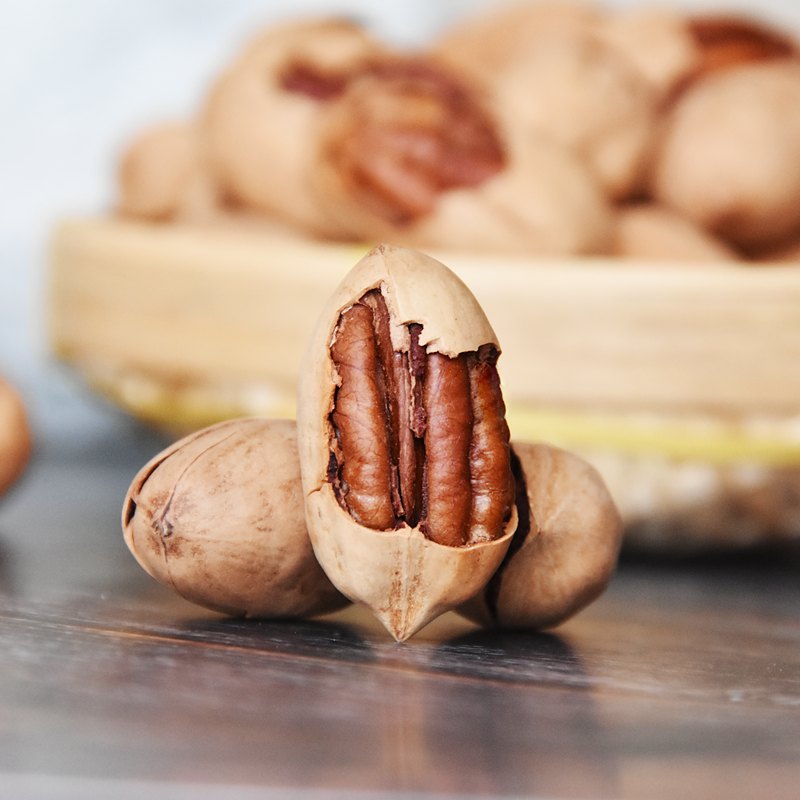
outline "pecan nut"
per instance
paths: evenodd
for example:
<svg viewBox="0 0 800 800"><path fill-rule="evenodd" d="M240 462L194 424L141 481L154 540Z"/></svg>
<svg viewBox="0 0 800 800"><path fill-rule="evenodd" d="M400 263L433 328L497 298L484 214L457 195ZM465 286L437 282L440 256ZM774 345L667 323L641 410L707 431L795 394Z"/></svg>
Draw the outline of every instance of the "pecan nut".
<svg viewBox="0 0 800 800"><path fill-rule="evenodd" d="M123 538L132 554L149 575L190 602L226 614L259 618L298 617L330 612L347 604L317 564L305 529L294 423L286 420L247 418L229 420L193 433L171 445L149 461L135 476L125 498L122 515Z"/></svg>
<svg viewBox="0 0 800 800"><path fill-rule="evenodd" d="M201 117L205 161L225 201L282 221L324 238L349 238L353 233L331 217L325 202L308 191L315 167L313 143L327 109L343 91L350 78L366 60L384 49L360 25L349 21L323 18L292 21L269 28L246 47L213 85Z"/></svg>
<svg viewBox="0 0 800 800"><path fill-rule="evenodd" d="M335 585L349 598L368 604L397 639L405 639L438 614L479 591L503 556L516 521L508 428L496 364L500 352L496 338L475 299L453 273L433 259L413 251L381 245L364 258L343 281L322 317L309 349L298 395L298 433L309 533L319 561Z"/></svg>
<svg viewBox="0 0 800 800"><path fill-rule="evenodd" d="M329 110L330 114L321 137L321 168L340 194L369 219L404 227L431 213L441 192L461 187L472 187L484 182L504 168L506 157L496 126L475 95L463 81L434 62L417 58L388 57L373 60L349 80L346 90Z"/></svg>
<svg viewBox="0 0 800 800"><path fill-rule="evenodd" d="M543 444L514 442L511 465L516 477L518 526L503 562L482 591L461 607L458 612L477 622L502 628L541 629L555 627L583 609L601 594L613 576L623 534L622 520L608 489L598 472L582 458L559 448Z"/></svg>

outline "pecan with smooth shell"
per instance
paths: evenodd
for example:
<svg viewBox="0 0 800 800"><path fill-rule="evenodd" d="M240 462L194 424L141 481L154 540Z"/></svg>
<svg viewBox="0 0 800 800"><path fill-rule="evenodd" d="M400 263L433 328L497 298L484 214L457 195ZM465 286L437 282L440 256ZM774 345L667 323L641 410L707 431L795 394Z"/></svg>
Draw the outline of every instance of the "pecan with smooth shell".
<svg viewBox="0 0 800 800"><path fill-rule="evenodd" d="M298 437L309 533L318 559L333 583L349 598L368 604L398 641L406 638L443 611L456 606L481 589L501 560L516 524L508 429L496 366L499 349L496 337L473 295L456 276L436 260L413 251L381 245L361 260L335 291L313 335L301 376L298 398Z"/></svg>
<svg viewBox="0 0 800 800"><path fill-rule="evenodd" d="M623 532L621 517L609 492L598 472L586 461L566 451L549 445L514 442L512 463L516 479L519 524L503 562L482 591L458 610L476 622L504 628L544 629L554 627L580 611L600 595L609 582L615 569Z"/></svg>
<svg viewBox="0 0 800 800"><path fill-rule="evenodd" d="M188 435L152 458L136 475L125 498L122 515L123 534L128 547L145 572L189 601L223 613L253 617L297 617L333 611L348 602L333 587L314 558L304 521L295 427L291 421L252 418L227 421Z"/></svg>

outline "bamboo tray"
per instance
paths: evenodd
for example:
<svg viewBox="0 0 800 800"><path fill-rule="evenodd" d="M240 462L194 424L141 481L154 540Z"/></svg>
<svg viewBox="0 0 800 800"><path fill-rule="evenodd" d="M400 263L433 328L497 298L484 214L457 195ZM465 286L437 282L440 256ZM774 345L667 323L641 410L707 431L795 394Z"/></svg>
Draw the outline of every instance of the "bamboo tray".
<svg viewBox="0 0 800 800"><path fill-rule="evenodd" d="M774 538L800 538L800 266L715 266L627 263L606 259L527 259L457 253L432 252L461 276L482 303L502 342L501 372L513 438L550 441L580 451L600 468L629 524L629 542L674 551L719 546L741 546ZM155 225L106 219L63 221L53 236L49 282L50 336L54 352L73 367L96 389L139 418L181 431L235 415L293 416L296 371L319 309L340 278L368 248L314 242L279 233Z"/></svg>

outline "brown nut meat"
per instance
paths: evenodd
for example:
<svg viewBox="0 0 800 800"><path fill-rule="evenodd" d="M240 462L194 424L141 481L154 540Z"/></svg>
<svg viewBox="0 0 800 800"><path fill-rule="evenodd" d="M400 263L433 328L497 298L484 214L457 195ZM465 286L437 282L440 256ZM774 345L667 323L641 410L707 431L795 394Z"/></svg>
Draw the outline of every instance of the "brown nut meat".
<svg viewBox="0 0 800 800"><path fill-rule="evenodd" d="M326 125L321 146L323 163L333 169L353 201L354 209L362 209L364 214L395 225L406 225L428 214L434 209L439 194L449 189L477 185L501 170L505 160L503 149L491 120L464 84L429 59L395 57L376 60L350 83Z"/></svg>
<svg viewBox="0 0 800 800"><path fill-rule="evenodd" d="M298 439L308 529L317 558L334 584L350 599L366 604L398 641L406 639L439 614L462 603L483 586L502 559L516 525L508 431L495 363L500 352L496 337L473 295L453 273L434 259L414 251L381 245L364 257L342 281L323 312L308 349L298 391Z"/></svg>
<svg viewBox="0 0 800 800"><path fill-rule="evenodd" d="M688 28L698 47L700 57L693 77L713 71L735 66L748 62L769 61L798 55L798 43L784 31L747 16L719 14L690 16L687 21Z"/></svg>
<svg viewBox="0 0 800 800"><path fill-rule="evenodd" d="M596 470L581 458L553 446L514 442L517 503L520 523L504 561L482 592L458 610L476 622L507 628L541 629L556 626L582 609L599 596L610 580L616 565L623 530L620 515L602 479Z"/></svg>
<svg viewBox="0 0 800 800"><path fill-rule="evenodd" d="M0 378L0 496L4 493L21 475L29 459L31 451L31 435L24 404L19 394L8 382Z"/></svg>
<svg viewBox="0 0 800 800"><path fill-rule="evenodd" d="M280 420L243 419L224 422L185 437L154 457L135 477L124 502L122 521L125 541L135 558L151 576L193 603L228 614L252 617L295 617L333 611L348 602L333 587L316 562L306 533L294 423Z"/></svg>

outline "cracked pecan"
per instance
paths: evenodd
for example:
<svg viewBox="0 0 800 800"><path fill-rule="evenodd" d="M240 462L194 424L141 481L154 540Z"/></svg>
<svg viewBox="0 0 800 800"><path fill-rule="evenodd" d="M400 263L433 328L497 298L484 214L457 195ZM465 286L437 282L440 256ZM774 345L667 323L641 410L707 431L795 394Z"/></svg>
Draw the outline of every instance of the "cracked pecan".
<svg viewBox="0 0 800 800"><path fill-rule="evenodd" d="M478 185L503 169L506 157L493 122L466 85L434 62L416 58L391 57L370 62L348 81L346 89L337 100L322 139L323 160L334 172L339 183L358 205L386 221L395 224L409 224L432 210L440 193L449 189Z"/></svg>
<svg viewBox="0 0 800 800"><path fill-rule="evenodd" d="M344 595L368 605L397 639L405 639L437 615L479 592L502 559L517 521L508 431L496 363L500 352L496 337L475 298L458 278L439 262L414 251L382 245L367 255L342 282L322 316L309 347L298 390L298 438L309 535L322 568Z"/></svg>

